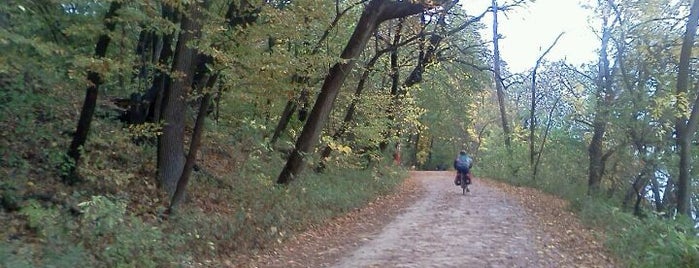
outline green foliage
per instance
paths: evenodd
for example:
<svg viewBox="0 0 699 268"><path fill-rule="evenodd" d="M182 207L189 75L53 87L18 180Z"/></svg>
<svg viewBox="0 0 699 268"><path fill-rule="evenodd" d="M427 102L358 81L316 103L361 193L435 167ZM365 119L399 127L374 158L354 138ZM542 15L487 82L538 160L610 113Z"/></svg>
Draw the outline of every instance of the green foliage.
<svg viewBox="0 0 699 268"><path fill-rule="evenodd" d="M29 200L20 211L27 219L27 224L45 243L36 245L11 242L0 244L0 254L4 267L29 267L36 266L71 267L77 263L91 266L99 264L111 267L154 267L167 263L175 263L184 256L174 256L172 249L178 247L182 241L177 234L165 234L161 227L145 222L139 218L127 215L126 203L103 196L93 196L90 200L79 204L83 214L77 220L68 212L53 206L46 206L34 200Z"/></svg>
<svg viewBox="0 0 699 268"><path fill-rule="evenodd" d="M38 201L30 200L27 205L22 208L21 212L27 219L28 227L34 229L38 233L45 237L49 234L54 234L60 231L54 228L59 228L58 222L60 214L58 210L54 208L44 208Z"/></svg>
<svg viewBox="0 0 699 268"><path fill-rule="evenodd" d="M570 208L578 213L585 224L604 230L607 235L607 247L628 267L656 267L669 265L675 267L696 267L699 256L699 239L695 236L696 231L689 220L672 220L653 214L640 218L622 210L613 204L619 204L618 200L613 198L607 199L601 196L593 198L586 195L587 185L585 180L587 167L586 156L574 153L585 149L585 145L573 140L563 140L560 135L554 134L548 146L548 154L543 156L537 178L532 179L529 175L531 171L528 167L528 150L523 146L513 146L513 154L509 155L504 147L491 147L483 152L479 165L479 175L501 179L517 185L523 185L537 188L562 197L571 201ZM518 170L516 176L511 173L508 164L512 164ZM509 163L501 159L510 159Z"/></svg>
<svg viewBox="0 0 699 268"><path fill-rule="evenodd" d="M0 136L0 155L4 156L0 162L1 166L13 168L15 173L27 173L39 171L53 172L56 165L62 163L63 153L60 141L55 133L60 133L68 122L62 113L48 108L52 105L68 105L64 97L51 91L46 91L44 83L51 82L30 71L26 71L23 78L19 77L6 77L0 72L0 84L5 83L6 86L0 89L0 122L4 127L4 134ZM6 76L20 74L14 72ZM44 149L37 152L36 148Z"/></svg>
<svg viewBox="0 0 699 268"><path fill-rule="evenodd" d="M684 267L697 267L699 263L699 239L696 235L696 230L690 220L683 218L676 220L669 220L653 214L641 219L610 205L603 201L586 198L582 198L573 202L573 209L578 210L583 220L588 224L605 229L607 234L607 245L628 267L657 267L661 266Z"/></svg>
<svg viewBox="0 0 699 268"><path fill-rule="evenodd" d="M77 226L71 221L71 217L60 208L52 205L45 205L36 200L30 200L21 208L21 214L27 218L27 227L38 235L41 240L46 241L41 245L22 244L14 241L11 241L0 245L0 255L5 255L6 263L12 263L7 267L15 267L12 265L18 265L18 267L46 266L59 267L71 267L76 263L91 264L92 260L86 249L80 244L75 242L72 233L78 231Z"/></svg>
<svg viewBox="0 0 699 268"><path fill-rule="evenodd" d="M178 246L181 241L176 234L165 234L161 228L145 222L137 217L129 216L126 211L126 203L103 196L93 196L91 200L78 204L83 211L81 218L81 236L85 244L89 245L96 253L96 258L111 267L154 267L161 264L173 262L177 260L171 249Z"/></svg>
<svg viewBox="0 0 699 268"><path fill-rule="evenodd" d="M58 244L54 241L48 242L44 248L38 250L27 245L23 245L15 241L6 242L4 240L0 245L0 267L26 268L33 267L74 267L76 263L90 265L90 260L87 251L82 247L64 243Z"/></svg>
<svg viewBox="0 0 699 268"><path fill-rule="evenodd" d="M278 167L271 168L261 163L260 168L263 172L255 170L225 178L225 186L218 187L226 190L209 192L210 204L204 206L203 210L222 209L229 212L225 214L209 215L197 208L186 208L174 219L176 232L186 234L187 243L192 251L205 258L234 251L245 251L262 249L285 240L293 234L318 225L332 218L365 205L379 195L391 193L406 175L404 172L388 168L377 168L363 170L353 169L328 168L328 173L320 174L307 174L286 187L276 185L273 181ZM193 185L194 190L200 187L211 188L205 185L213 182L204 182L199 185Z"/></svg>

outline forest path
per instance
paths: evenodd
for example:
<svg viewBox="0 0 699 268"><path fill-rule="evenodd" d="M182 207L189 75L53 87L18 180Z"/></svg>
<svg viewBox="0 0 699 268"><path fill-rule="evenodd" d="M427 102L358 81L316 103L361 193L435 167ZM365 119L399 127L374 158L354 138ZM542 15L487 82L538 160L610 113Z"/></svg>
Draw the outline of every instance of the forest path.
<svg viewBox="0 0 699 268"><path fill-rule="evenodd" d="M606 255L598 239L592 232L581 227L573 215L565 209L564 201L531 189L515 187L485 180L475 179L470 192L462 196L461 189L453 184L454 172L411 172L411 179L399 193L373 203L366 208L295 238L274 251L259 255L247 267L615 267Z"/></svg>

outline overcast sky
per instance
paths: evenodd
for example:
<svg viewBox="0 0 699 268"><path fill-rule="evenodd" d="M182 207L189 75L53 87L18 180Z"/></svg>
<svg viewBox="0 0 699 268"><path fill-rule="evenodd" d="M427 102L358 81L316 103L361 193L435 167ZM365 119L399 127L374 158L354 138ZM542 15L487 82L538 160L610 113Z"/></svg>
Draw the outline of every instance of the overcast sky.
<svg viewBox="0 0 699 268"><path fill-rule="evenodd" d="M506 17L502 13L498 13L499 31L503 38L500 42L501 57L508 65L511 72L521 72L533 67L536 60L561 32L565 33L551 52L545 58L550 61L563 59L575 65L596 60L595 51L599 46L599 42L591 27L599 28L599 23L589 23L591 11L581 7L580 3L591 2L584 0L537 0L524 7L518 7L508 12ZM462 4L471 15L478 14L491 5L491 0L461 0ZM492 40L492 15L488 15L482 20L489 28L482 33L484 38ZM502 4L506 0L499 0L498 4Z"/></svg>

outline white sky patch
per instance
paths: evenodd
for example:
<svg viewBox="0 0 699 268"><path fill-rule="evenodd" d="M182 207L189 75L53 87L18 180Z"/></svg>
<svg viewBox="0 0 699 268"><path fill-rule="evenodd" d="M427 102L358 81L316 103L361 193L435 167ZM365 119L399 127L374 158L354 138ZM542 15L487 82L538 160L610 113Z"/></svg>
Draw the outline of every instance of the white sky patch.
<svg viewBox="0 0 699 268"><path fill-rule="evenodd" d="M568 62L575 65L596 61L596 52L600 42L592 30L599 28L599 23L591 19L592 11L581 7L580 2L586 3L591 1L571 0L537 0L533 3L508 11L507 16L498 12L499 32L503 37L500 41L501 56L512 72L523 72L533 67L537 59L561 32L566 32L545 59L549 61L564 59ZM466 10L472 15L478 14L491 5L491 0L461 0ZM488 14L482 21L488 28L482 32L483 39L492 40L492 15ZM497 3L501 5L506 2L501 0Z"/></svg>

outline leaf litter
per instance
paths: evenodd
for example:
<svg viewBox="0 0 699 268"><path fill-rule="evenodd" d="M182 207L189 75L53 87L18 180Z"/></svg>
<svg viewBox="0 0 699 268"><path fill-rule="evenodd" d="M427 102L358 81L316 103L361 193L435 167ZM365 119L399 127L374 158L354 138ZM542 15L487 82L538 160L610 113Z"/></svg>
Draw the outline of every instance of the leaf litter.
<svg viewBox="0 0 699 268"><path fill-rule="evenodd" d="M399 187L395 193L380 197L365 206L296 235L272 248L236 257L223 263L231 267L425 267L617 267L616 263L603 245L604 233L585 227L569 209L566 201L538 190L482 179L475 179L470 192L464 197L451 180L454 172L411 172L412 176ZM466 231L457 231L464 226Z"/></svg>

